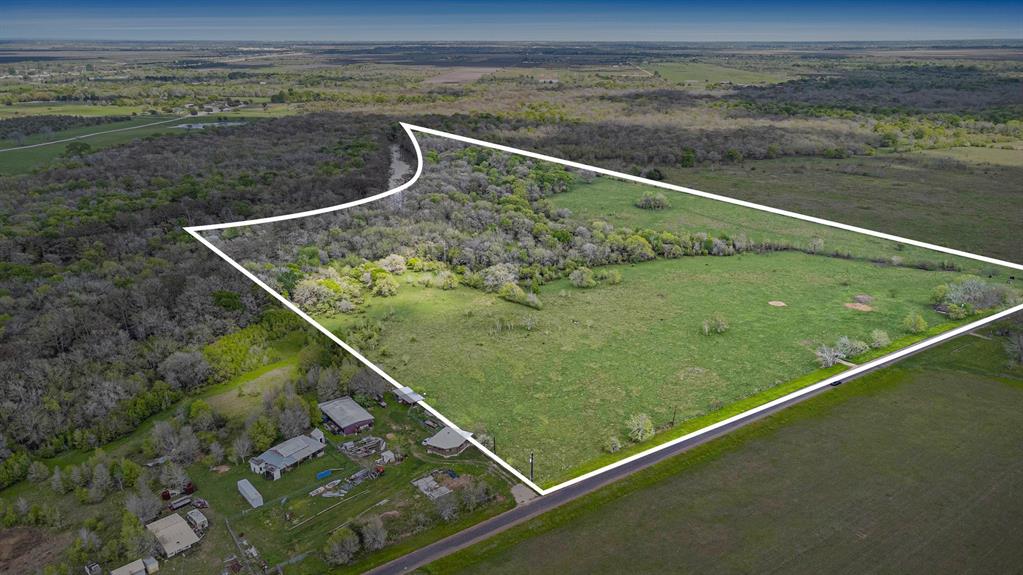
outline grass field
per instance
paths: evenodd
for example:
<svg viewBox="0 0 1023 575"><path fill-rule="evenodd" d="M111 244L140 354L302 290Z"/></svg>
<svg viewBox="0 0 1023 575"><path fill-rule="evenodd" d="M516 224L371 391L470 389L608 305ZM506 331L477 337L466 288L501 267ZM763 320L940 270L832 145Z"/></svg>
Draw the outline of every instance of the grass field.
<svg viewBox="0 0 1023 575"><path fill-rule="evenodd" d="M1017 417L1023 406L1023 368L1009 368L1000 342L967 337L943 345L890 368L841 387L596 492L423 569L435 575L454 573L659 573L674 572L759 573L768 572L861 573L1012 572L1023 560L1023 534L1017 522L1023 507L1021 452L1023 433Z"/></svg>
<svg viewBox="0 0 1023 575"><path fill-rule="evenodd" d="M990 266L974 261L866 235L834 228L670 190L661 190L670 202L670 208L657 210L636 208L635 201L651 190L650 186L607 178L596 178L592 183L575 185L570 191L554 195L550 200L554 206L571 210L573 214L585 220L605 220L617 226L638 229L647 228L677 232L703 232L734 237L742 233L755 242L770 240L787 243L798 248L806 249L814 238L824 239L824 244L820 251L825 253L840 252L867 259L882 259L899 258L905 263L926 261L936 265L948 260L973 273L987 275ZM734 183L725 181L724 185L706 186L702 191L733 197L729 192Z"/></svg>
<svg viewBox="0 0 1023 575"><path fill-rule="evenodd" d="M536 481L549 485L572 477L579 466L600 456L608 435L625 436L624 421L634 413L647 413L659 427L721 410L736 401L816 371L813 347L845 335L863 339L876 327L901 336L901 319L911 310L920 311L932 325L943 320L927 306L931 289L956 274L877 266L870 263L790 253L662 260L619 268L625 280L620 285L581 290L561 281L543 287L544 310L535 311L465 288L443 291L405 285L394 298L374 299L367 315L383 322L381 348L368 354L396 379L425 393L431 404L462 427L495 435L498 455L520 469L527 469L529 452L536 452ZM706 336L700 332L703 319L721 312L732 326L724 335ZM857 293L874 296L872 313L845 307ZM351 317L319 318L326 327L343 332ZM787 308L768 305L771 300L785 301ZM528 316L536 323L531 330L523 327Z"/></svg>
<svg viewBox="0 0 1023 575"><path fill-rule="evenodd" d="M1023 142L1015 142L1008 144L1001 144L990 147L956 147L944 149L922 151L918 154L939 158L948 158L973 164L990 164L1002 166L1023 167Z"/></svg>
<svg viewBox="0 0 1023 575"><path fill-rule="evenodd" d="M654 64L642 65L644 69L657 73L666 80L675 84L698 83L719 83L726 82L736 84L760 84L781 82L786 79L779 75L745 70L700 62L664 62Z"/></svg>
<svg viewBox="0 0 1023 575"><path fill-rule="evenodd" d="M1023 167L1002 165L973 166L927 158L928 151L899 155L889 154L840 160L788 158L702 168L669 168L665 170L668 181L680 185L937 244L1018 262L1023 261L1023 236L1012 232L1023 219L1023 205L1019 188L1005 183L1023 181ZM1003 150L971 147L970 155L1003 154Z"/></svg>
<svg viewBox="0 0 1023 575"><path fill-rule="evenodd" d="M149 116L132 120L52 133L37 141L26 139L26 145L47 141L54 141L74 137L90 145L93 150L124 144L142 138L157 135L184 135L188 130L173 128L180 122L172 122L111 133L101 133L95 136L81 137L90 134L125 128L130 128L173 118ZM70 142L63 142L33 148L5 151L0 146L0 175L7 175L25 173L48 164L61 156ZM180 123L204 123L215 122L224 117L235 118L231 115L213 115L209 116L183 119ZM11 142L4 141L5 147L10 147Z"/></svg>
<svg viewBox="0 0 1023 575"><path fill-rule="evenodd" d="M89 116L112 116L138 114L143 114L148 110L145 106L93 105L76 103L43 102L39 103L23 103L0 106L0 119L16 116L35 115L66 115Z"/></svg>

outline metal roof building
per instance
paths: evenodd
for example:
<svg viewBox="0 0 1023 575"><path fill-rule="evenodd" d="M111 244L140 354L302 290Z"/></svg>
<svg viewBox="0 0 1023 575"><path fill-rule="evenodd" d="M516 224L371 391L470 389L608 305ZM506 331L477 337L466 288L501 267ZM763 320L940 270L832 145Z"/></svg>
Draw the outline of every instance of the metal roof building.
<svg viewBox="0 0 1023 575"><path fill-rule="evenodd" d="M253 508L257 508L263 505L263 499L260 493L251 483L248 479L242 479L237 482L237 489Z"/></svg>
<svg viewBox="0 0 1023 575"><path fill-rule="evenodd" d="M445 427L431 437L423 440L422 444L427 447L428 451L447 457L457 455L464 451L469 444L468 439L458 431L449 427Z"/></svg>
<svg viewBox="0 0 1023 575"><path fill-rule="evenodd" d="M325 419L340 428L343 433L347 435L356 433L372 425L374 418L369 412L357 403L350 397L344 397L318 404Z"/></svg>
<svg viewBox="0 0 1023 575"><path fill-rule="evenodd" d="M414 404L425 399L422 395L417 393L407 386L392 390L394 395L395 395L399 402L407 404Z"/></svg>
<svg viewBox="0 0 1023 575"><path fill-rule="evenodd" d="M318 456L324 452L325 440L322 430L314 429L310 435L299 435L283 442L269 449L258 456L250 459L250 469L254 472L273 480L280 479L283 472L314 456Z"/></svg>

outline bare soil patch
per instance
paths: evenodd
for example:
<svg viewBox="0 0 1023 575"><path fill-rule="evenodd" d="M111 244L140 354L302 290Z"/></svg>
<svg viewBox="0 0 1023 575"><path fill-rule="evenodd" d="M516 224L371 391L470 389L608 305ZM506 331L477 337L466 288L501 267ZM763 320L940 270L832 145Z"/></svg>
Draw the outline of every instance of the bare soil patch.
<svg viewBox="0 0 1023 575"><path fill-rule="evenodd" d="M778 300L773 300L768 302L768 304L774 307L786 307L787 304L785 302Z"/></svg>
<svg viewBox="0 0 1023 575"><path fill-rule="evenodd" d="M219 466L212 467L211 470L212 471L218 474L223 474L230 470L230 466L226 465L217 465Z"/></svg>
<svg viewBox="0 0 1023 575"><path fill-rule="evenodd" d="M843 304L845 307L859 311L870 312L874 310L871 306L861 303L857 303L852 302Z"/></svg>
<svg viewBox="0 0 1023 575"><path fill-rule="evenodd" d="M72 537L70 533L55 534L39 529L24 527L18 527L9 529L0 530L0 575L11 575L37 572L42 570L45 565L55 563L70 542Z"/></svg>

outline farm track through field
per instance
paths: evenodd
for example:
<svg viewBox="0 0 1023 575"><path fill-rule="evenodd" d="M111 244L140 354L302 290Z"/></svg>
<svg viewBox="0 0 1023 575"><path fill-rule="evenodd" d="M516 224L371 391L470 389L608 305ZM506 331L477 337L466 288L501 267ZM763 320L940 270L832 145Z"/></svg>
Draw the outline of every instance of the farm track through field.
<svg viewBox="0 0 1023 575"><path fill-rule="evenodd" d="M133 130L163 124L190 119L192 116L183 116L141 125L95 132L78 136L34 144L16 147L0 149L0 152L7 152L35 148L56 144L80 140L99 135Z"/></svg>

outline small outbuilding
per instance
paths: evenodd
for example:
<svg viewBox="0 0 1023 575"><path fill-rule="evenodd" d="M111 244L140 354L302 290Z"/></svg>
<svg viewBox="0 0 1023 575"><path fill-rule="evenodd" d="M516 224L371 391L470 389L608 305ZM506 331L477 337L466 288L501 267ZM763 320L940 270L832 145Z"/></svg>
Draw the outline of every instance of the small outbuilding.
<svg viewBox="0 0 1023 575"><path fill-rule="evenodd" d="M453 457L463 452L468 447L469 442L466 436L459 432L449 427L445 427L436 434L422 442L429 452L446 457Z"/></svg>
<svg viewBox="0 0 1023 575"><path fill-rule="evenodd" d="M165 557L169 558L188 550L201 540L180 514L174 513L146 525L146 529L153 533L157 540L158 546Z"/></svg>
<svg viewBox="0 0 1023 575"><path fill-rule="evenodd" d="M110 575L150 575L159 571L159 564L155 558L151 557L147 557L143 559L139 559L110 571Z"/></svg>
<svg viewBox="0 0 1023 575"><path fill-rule="evenodd" d="M248 479L242 479L237 482L237 488L241 494L253 508L257 508L263 505L263 499L260 493L251 483Z"/></svg>
<svg viewBox="0 0 1023 575"><path fill-rule="evenodd" d="M393 390L393 392L399 403L410 405L415 404L424 399L422 395L415 392L408 386L404 386Z"/></svg>
<svg viewBox="0 0 1023 575"><path fill-rule="evenodd" d="M342 434L349 435L357 433L371 427L374 421L374 417L351 397L344 397L318 404L325 422L335 426Z"/></svg>

